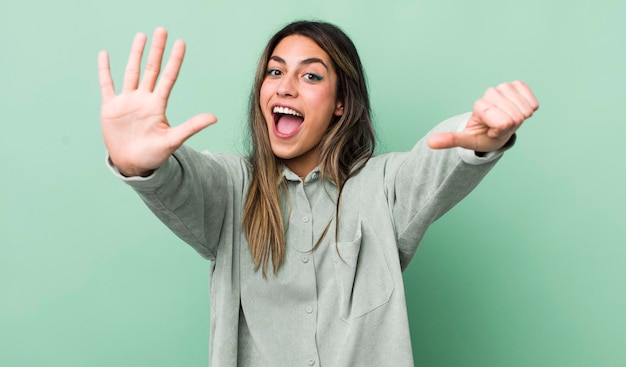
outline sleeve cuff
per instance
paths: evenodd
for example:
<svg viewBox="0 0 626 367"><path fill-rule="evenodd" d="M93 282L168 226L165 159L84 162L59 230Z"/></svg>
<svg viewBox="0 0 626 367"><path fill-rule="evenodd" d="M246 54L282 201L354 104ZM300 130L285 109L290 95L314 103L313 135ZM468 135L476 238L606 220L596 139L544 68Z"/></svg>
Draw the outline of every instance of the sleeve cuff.
<svg viewBox="0 0 626 367"><path fill-rule="evenodd" d="M127 176L123 175L110 159L110 156L107 151L106 156L106 164L109 169L115 176L124 181L144 181L149 180L154 176L156 171L151 174L151 175L143 177L141 176Z"/></svg>
<svg viewBox="0 0 626 367"><path fill-rule="evenodd" d="M152 190L157 188L164 182L171 180L175 174L177 164L175 158L171 156L158 168L150 175L145 177L139 176L131 176L131 177L123 175L111 160L107 151L106 156L106 165L112 173L122 181L136 189L143 190Z"/></svg>

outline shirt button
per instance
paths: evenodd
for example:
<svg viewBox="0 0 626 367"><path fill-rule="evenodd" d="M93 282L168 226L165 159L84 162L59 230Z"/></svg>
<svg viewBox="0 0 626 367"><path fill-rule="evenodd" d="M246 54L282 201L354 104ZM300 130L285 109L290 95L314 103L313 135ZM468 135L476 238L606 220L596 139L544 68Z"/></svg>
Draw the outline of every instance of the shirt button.
<svg viewBox="0 0 626 367"><path fill-rule="evenodd" d="M304 223L308 223L309 221L309 217L305 216L302 218L302 219Z"/></svg>
<svg viewBox="0 0 626 367"><path fill-rule="evenodd" d="M314 366L315 364L315 360L311 359L310 358L307 362L308 365L310 366Z"/></svg>
<svg viewBox="0 0 626 367"><path fill-rule="evenodd" d="M308 263L309 261L309 257L307 256L302 256L301 260L302 260L303 263Z"/></svg>
<svg viewBox="0 0 626 367"><path fill-rule="evenodd" d="M309 314L311 314L313 311L313 307L311 306L307 306L306 308L306 312Z"/></svg>

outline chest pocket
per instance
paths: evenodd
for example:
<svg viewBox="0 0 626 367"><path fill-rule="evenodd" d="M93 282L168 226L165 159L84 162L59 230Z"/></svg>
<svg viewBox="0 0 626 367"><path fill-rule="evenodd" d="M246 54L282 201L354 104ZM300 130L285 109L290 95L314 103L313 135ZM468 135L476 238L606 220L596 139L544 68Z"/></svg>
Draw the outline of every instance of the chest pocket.
<svg viewBox="0 0 626 367"><path fill-rule="evenodd" d="M337 242L337 251L334 251L336 259L334 261L335 275L340 295L340 317L347 321L358 318L386 304L389 300L394 289L394 285L386 259L381 248L382 243L376 238L376 234L362 221L357 228L355 239L351 241Z"/></svg>

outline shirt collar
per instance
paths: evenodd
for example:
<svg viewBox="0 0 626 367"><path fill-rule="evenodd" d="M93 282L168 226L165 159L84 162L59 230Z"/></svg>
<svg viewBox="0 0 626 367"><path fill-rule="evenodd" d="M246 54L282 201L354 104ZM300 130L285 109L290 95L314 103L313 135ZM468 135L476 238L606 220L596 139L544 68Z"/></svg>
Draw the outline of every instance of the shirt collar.
<svg viewBox="0 0 626 367"><path fill-rule="evenodd" d="M320 170L319 166L314 168L305 178L304 180L301 180L301 178L287 167L287 166L283 164L283 176L284 176L286 180L290 181L301 182L299 181L307 182L311 181L316 180L319 178L320 174Z"/></svg>

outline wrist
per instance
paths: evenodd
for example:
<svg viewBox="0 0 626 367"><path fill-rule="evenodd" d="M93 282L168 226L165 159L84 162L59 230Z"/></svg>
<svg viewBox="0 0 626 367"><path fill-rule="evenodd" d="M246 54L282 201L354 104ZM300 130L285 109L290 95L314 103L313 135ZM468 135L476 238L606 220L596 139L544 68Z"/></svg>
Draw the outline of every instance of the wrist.
<svg viewBox="0 0 626 367"><path fill-rule="evenodd" d="M125 170L118 167L118 170L121 175L125 177L147 177L153 174L155 170Z"/></svg>
<svg viewBox="0 0 626 367"><path fill-rule="evenodd" d="M128 178L131 177L147 177L154 173L155 169L139 169L137 168L120 166L113 161L109 155L107 158L109 165L117 171L121 175Z"/></svg>

